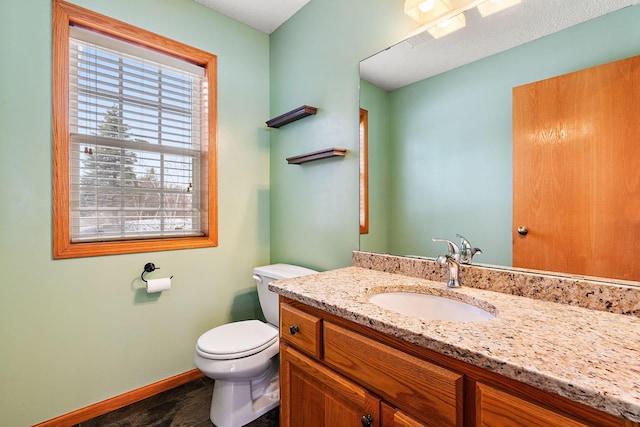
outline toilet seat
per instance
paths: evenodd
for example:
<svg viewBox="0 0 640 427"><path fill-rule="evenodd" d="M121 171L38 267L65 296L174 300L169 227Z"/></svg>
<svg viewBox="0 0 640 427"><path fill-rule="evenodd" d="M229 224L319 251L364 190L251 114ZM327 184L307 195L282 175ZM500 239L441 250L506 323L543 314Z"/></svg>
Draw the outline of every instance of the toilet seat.
<svg viewBox="0 0 640 427"><path fill-rule="evenodd" d="M215 360L224 360L235 359L249 356L258 353L278 341L278 329L271 325L258 320L246 320L227 324L217 327L206 332L198 338L196 349L198 354L202 357Z"/></svg>

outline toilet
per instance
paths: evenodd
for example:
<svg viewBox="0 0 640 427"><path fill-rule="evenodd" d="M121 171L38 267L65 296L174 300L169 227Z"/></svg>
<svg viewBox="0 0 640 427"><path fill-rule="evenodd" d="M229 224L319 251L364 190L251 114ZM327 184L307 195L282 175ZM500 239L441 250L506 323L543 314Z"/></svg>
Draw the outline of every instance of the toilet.
<svg viewBox="0 0 640 427"><path fill-rule="evenodd" d="M268 284L276 280L304 276L318 272L307 268L286 264L274 264L254 268L253 277L256 281L260 305L267 321L253 320L239 321L219 326L202 334L197 341L195 359L195 366L208 377L215 380L210 415L211 421L218 427L240 427L254 420L279 405L279 349L278 326L279 316L278 295L268 289Z"/></svg>

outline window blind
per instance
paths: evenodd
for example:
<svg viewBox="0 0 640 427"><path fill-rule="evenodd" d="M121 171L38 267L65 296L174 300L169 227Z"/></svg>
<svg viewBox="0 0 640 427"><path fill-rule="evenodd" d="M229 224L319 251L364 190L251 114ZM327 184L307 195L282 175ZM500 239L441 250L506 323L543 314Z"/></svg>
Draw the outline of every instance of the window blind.
<svg viewBox="0 0 640 427"><path fill-rule="evenodd" d="M205 209L201 185L201 133L206 127L206 116L202 110L204 81L204 70L200 67L160 53L76 27L71 27L69 50L70 100L69 116L70 132L70 225L72 242L121 240L203 235L200 210Z"/></svg>

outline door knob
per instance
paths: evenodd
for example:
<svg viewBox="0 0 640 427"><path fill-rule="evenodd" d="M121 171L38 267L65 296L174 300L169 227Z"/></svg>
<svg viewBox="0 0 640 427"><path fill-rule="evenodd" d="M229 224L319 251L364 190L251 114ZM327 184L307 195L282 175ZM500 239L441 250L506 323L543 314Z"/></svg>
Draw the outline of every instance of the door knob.
<svg viewBox="0 0 640 427"><path fill-rule="evenodd" d="M524 226L520 226L517 228L517 232L521 235L524 236L528 234L528 227Z"/></svg>
<svg viewBox="0 0 640 427"><path fill-rule="evenodd" d="M363 427L370 427L374 421L372 416L371 414L367 414L362 416L361 420Z"/></svg>

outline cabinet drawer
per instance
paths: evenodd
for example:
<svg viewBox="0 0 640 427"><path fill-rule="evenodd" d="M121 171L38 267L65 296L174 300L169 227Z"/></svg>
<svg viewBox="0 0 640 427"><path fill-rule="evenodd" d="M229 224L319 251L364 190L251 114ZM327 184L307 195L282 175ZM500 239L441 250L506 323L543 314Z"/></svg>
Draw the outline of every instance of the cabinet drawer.
<svg viewBox="0 0 640 427"><path fill-rule="evenodd" d="M280 306L280 326L279 330L280 336L280 340L288 343L300 350L318 359L321 358L322 320L319 318L299 310L283 302Z"/></svg>
<svg viewBox="0 0 640 427"><path fill-rule="evenodd" d="M381 406L381 427L425 427L428 425L414 419L403 412L389 405L382 401Z"/></svg>
<svg viewBox="0 0 640 427"><path fill-rule="evenodd" d="M587 424L537 404L520 398L485 384L476 383L476 417L478 426L492 426L521 425L545 427L574 427L587 426Z"/></svg>
<svg viewBox="0 0 640 427"><path fill-rule="evenodd" d="M333 324L324 322L324 359L325 363L355 381L363 385L392 404L402 408L407 413L430 426L462 426L463 420L462 400L463 394L463 376L457 373L417 358Z"/></svg>

